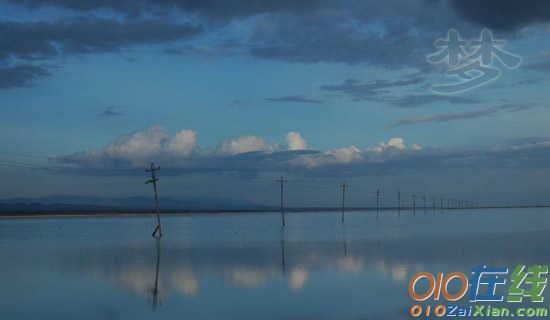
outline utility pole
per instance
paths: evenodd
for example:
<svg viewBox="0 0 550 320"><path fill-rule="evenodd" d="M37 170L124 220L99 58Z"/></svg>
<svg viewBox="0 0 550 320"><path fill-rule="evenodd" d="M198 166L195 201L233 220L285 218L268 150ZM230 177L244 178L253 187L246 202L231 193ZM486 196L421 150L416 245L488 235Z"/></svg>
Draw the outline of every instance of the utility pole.
<svg viewBox="0 0 550 320"><path fill-rule="evenodd" d="M440 209L442 212L443 208L443 199L441 196L440 201Z"/></svg>
<svg viewBox="0 0 550 320"><path fill-rule="evenodd" d="M341 184L342 193L342 197L341 202L342 200L341 209L341 223L344 223L345 207L345 193L347 188L347 184L345 182Z"/></svg>
<svg viewBox="0 0 550 320"><path fill-rule="evenodd" d="M416 213L416 195L414 194L412 195L413 205L413 215L417 214Z"/></svg>
<svg viewBox="0 0 550 320"><path fill-rule="evenodd" d="M160 170L160 167L156 166L155 166L153 162L151 162L150 167L145 171L147 172L151 172L151 179L148 180L144 183L147 184L152 183L153 185L155 205L155 208L157 220L157 225L154 230L152 234L153 237L156 237L158 231L158 238L162 237L162 234L160 218L160 213L158 197L157 185L157 181L159 180L156 175L156 171Z"/></svg>
<svg viewBox="0 0 550 320"><path fill-rule="evenodd" d="M377 189L376 194L376 202L377 212L379 211L380 207L379 201L380 195L380 191L381 190Z"/></svg>
<svg viewBox="0 0 550 320"><path fill-rule="evenodd" d="M284 201L284 183L288 182L287 181L284 177L285 176L280 176L280 177L276 182L280 183L280 209L282 222L282 226L285 227L286 223L285 222Z"/></svg>
<svg viewBox="0 0 550 320"><path fill-rule="evenodd" d="M401 194L400 190L398 190L397 195L397 201L398 215L400 215L401 205Z"/></svg>

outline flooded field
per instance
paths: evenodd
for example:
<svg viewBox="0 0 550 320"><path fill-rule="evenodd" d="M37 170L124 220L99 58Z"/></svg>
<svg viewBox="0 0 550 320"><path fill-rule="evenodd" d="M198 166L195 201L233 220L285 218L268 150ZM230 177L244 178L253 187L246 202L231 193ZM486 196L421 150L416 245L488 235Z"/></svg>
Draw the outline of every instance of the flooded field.
<svg viewBox="0 0 550 320"><path fill-rule="evenodd" d="M416 271L443 272L459 271L469 275L472 267L483 264L513 269L516 264L547 264L550 260L550 208L533 209L490 209L441 211L417 210L415 217L410 211L382 211L377 218L376 212L347 212L345 223L341 225L339 212L287 213L287 227L281 230L279 213L166 216L162 218L164 237L158 241L150 237L154 224L154 216L5 219L0 219L0 253L2 265L0 273L0 319L338 319L410 319L408 308L413 302L407 291L408 280Z"/></svg>

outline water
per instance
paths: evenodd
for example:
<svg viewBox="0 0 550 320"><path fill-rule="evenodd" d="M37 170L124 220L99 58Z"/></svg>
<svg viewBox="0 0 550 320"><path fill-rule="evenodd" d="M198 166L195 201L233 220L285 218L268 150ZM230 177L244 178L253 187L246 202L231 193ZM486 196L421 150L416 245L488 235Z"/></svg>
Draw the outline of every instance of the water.
<svg viewBox="0 0 550 320"><path fill-rule="evenodd" d="M394 319L409 318L408 307L413 303L407 291L408 279L417 271L443 272L460 271L469 274L471 268L481 264L513 268L517 264L547 264L550 259L550 208L527 209L474 210L446 212L417 210L415 217L409 212L381 212L378 218L374 212L347 212L344 226L340 224L340 214L336 212L287 214L287 227L281 232L279 214L273 213L173 216L163 216L164 237L158 242L149 237L154 225L154 217L112 217L0 219L0 319L318 319Z"/></svg>

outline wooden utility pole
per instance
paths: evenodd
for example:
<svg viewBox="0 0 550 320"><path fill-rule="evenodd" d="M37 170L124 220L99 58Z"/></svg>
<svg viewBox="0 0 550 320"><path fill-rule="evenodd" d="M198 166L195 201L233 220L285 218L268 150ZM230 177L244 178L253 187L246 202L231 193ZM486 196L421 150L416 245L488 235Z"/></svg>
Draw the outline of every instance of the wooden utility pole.
<svg viewBox="0 0 550 320"><path fill-rule="evenodd" d="M416 195L414 194L412 195L413 207L413 215L417 214L416 213Z"/></svg>
<svg viewBox="0 0 550 320"><path fill-rule="evenodd" d="M397 201L398 215L400 215L401 205L401 194L400 190L398 190L397 195Z"/></svg>
<svg viewBox="0 0 550 320"><path fill-rule="evenodd" d="M284 201L284 185L287 181L284 176L280 176L280 178L275 181L279 183L280 183L280 208L282 223L282 227L285 227L286 223L285 220Z"/></svg>
<svg viewBox="0 0 550 320"><path fill-rule="evenodd" d="M342 200L341 207L341 223L344 223L345 211L345 193L347 188L347 184L345 182L341 184L342 196L341 202Z"/></svg>
<svg viewBox="0 0 550 320"><path fill-rule="evenodd" d="M376 202L377 212L379 211L380 207L380 191L381 190L377 189L376 194Z"/></svg>
<svg viewBox="0 0 550 320"><path fill-rule="evenodd" d="M159 179L158 179L156 175L156 171L160 170L160 167L156 166L155 166L153 162L151 162L150 167L145 171L151 173L151 179L147 180L145 183L146 184L152 183L153 185L155 205L156 219L157 217L157 224L152 234L153 237L156 237L158 231L158 238L162 237L162 233L160 217L160 213L158 197L157 183Z"/></svg>

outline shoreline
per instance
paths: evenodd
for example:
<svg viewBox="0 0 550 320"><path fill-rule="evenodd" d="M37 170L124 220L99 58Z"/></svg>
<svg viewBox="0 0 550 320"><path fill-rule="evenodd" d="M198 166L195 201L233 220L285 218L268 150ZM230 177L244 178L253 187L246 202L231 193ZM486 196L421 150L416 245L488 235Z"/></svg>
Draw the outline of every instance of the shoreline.
<svg viewBox="0 0 550 320"><path fill-rule="evenodd" d="M134 217L154 215L154 211L137 209L137 210L88 211L62 211L10 212L0 213L0 219L19 219L42 218L71 218L94 217ZM161 215L168 216L182 216L234 214L278 213L281 211L277 208L258 208L254 209L216 209L206 210L172 209L161 211ZM417 207L415 211L457 211L487 209L523 209L546 208L550 207L550 205L524 205L520 206L481 206L469 208L449 208ZM307 208L285 208L285 213L305 213L341 211L343 209L336 207L309 207ZM374 207L351 207L344 210L347 212L355 212L359 211L374 212L378 210ZM379 208L379 211L413 211L413 207L403 207L399 209L396 207Z"/></svg>

